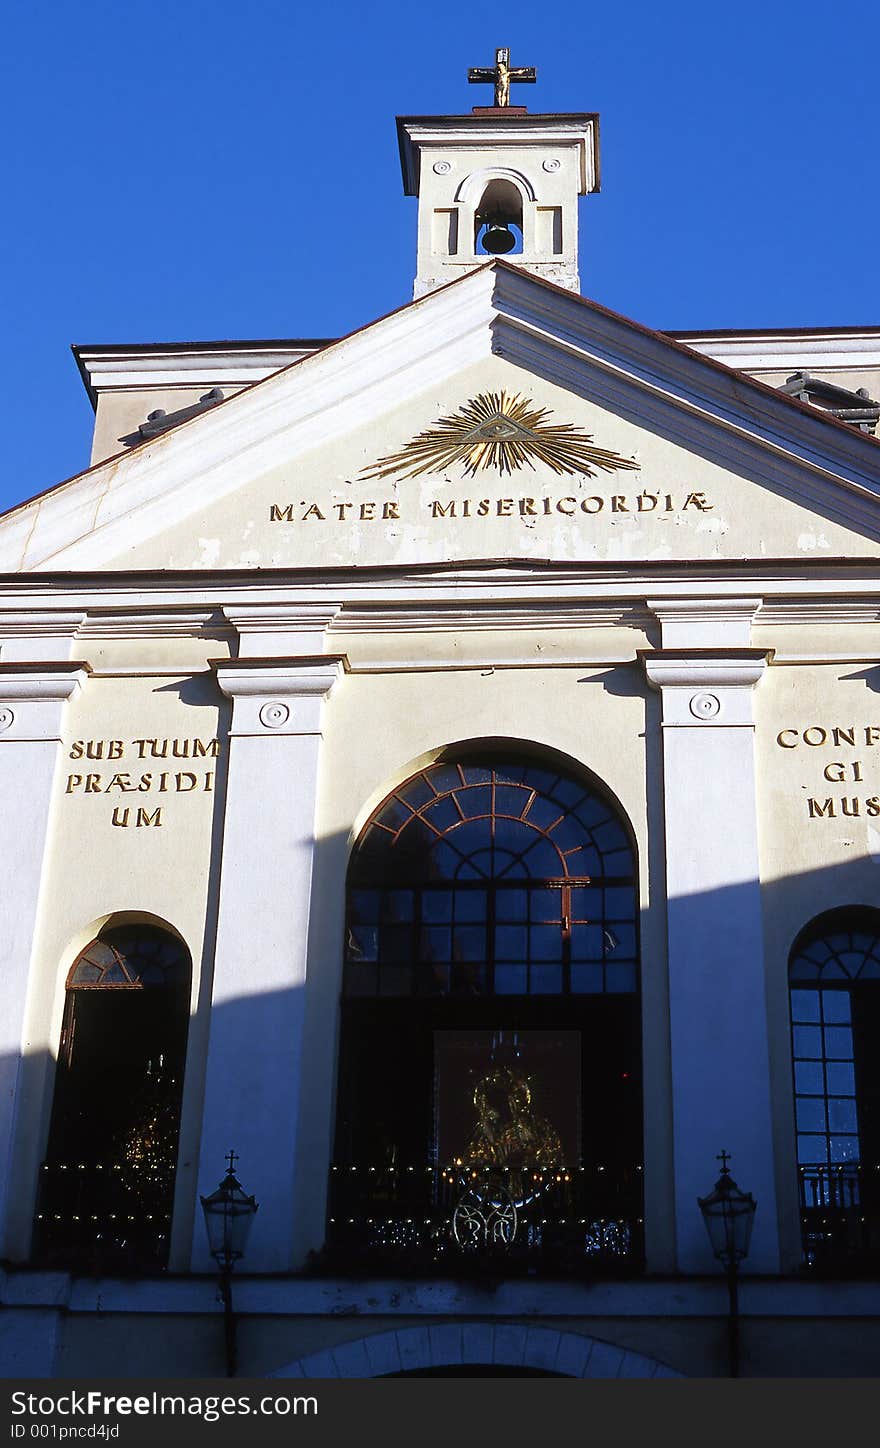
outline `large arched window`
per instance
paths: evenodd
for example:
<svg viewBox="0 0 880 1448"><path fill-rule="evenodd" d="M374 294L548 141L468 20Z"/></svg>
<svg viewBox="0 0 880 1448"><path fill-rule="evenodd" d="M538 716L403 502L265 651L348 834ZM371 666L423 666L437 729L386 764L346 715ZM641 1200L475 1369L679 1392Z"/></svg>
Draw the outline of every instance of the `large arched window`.
<svg viewBox="0 0 880 1448"><path fill-rule="evenodd" d="M68 975L47 1158L41 1173L34 1253L43 1260L112 1266L160 1267L167 1263L189 1012L191 961L185 945L165 928L134 923L107 928L79 954Z"/></svg>
<svg viewBox="0 0 880 1448"><path fill-rule="evenodd" d="M473 1261L502 1250L507 1260L573 1269L599 1262L632 1265L641 1253L641 1102L636 881L630 837L611 800L571 769L501 752L473 752L426 768L395 790L368 820L349 869L336 1154L329 1239L366 1266L385 1250L419 1267L432 1259L448 1266L467 1248ZM465 1230L462 1205L469 1183L483 1180L491 1208L474 1208ZM506 1192L513 1210L506 1223L498 1215Z"/></svg>
<svg viewBox="0 0 880 1448"><path fill-rule="evenodd" d="M797 1144L805 1257L808 1265L859 1268L880 1261L880 965L880 912L865 908L833 911L814 920L799 936L792 950L789 968Z"/></svg>

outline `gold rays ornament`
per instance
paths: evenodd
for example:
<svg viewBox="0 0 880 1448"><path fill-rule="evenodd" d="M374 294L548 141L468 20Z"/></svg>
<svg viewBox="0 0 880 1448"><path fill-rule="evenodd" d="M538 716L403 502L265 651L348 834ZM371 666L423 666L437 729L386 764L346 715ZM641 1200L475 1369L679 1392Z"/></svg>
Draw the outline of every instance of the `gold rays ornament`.
<svg viewBox="0 0 880 1448"><path fill-rule="evenodd" d="M413 478L462 463L464 476L474 476L482 470L493 469L504 475L542 462L556 474L580 474L592 478L600 470L607 472L638 469L640 464L594 444L592 436L570 424L554 424L547 421L552 411L537 407L527 398L502 391L478 395L458 410L418 434L398 452L382 458L360 475L366 479L382 479L398 472L402 479Z"/></svg>

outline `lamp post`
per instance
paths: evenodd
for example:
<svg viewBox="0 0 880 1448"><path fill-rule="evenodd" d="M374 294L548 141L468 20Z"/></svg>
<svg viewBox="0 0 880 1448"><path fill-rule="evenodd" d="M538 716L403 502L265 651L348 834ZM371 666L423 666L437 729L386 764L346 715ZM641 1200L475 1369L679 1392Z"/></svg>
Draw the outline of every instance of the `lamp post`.
<svg viewBox="0 0 880 1448"><path fill-rule="evenodd" d="M242 1258L254 1216L259 1207L254 1197L246 1195L234 1172L236 1154L231 1150L226 1157L228 1165L226 1176L215 1191L207 1197L200 1196L211 1254L220 1269L220 1294L224 1307L226 1375L233 1378L236 1368L235 1319L232 1308L231 1276L235 1262Z"/></svg>
<svg viewBox="0 0 880 1448"><path fill-rule="evenodd" d="M698 1200L714 1255L726 1268L729 1299L729 1312L728 1325L730 1377L739 1376L739 1339L738 1276L740 1263L748 1254L753 1223L757 1204L753 1196L740 1190L731 1175L727 1163L731 1159L725 1150L716 1158L722 1162L721 1171L712 1193Z"/></svg>

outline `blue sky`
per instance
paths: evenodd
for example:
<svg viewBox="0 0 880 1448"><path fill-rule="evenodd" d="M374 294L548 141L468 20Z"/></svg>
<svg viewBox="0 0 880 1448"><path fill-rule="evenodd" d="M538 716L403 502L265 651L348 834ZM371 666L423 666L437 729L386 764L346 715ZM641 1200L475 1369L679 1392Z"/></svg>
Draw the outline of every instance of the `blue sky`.
<svg viewBox="0 0 880 1448"><path fill-rule="evenodd" d="M538 84L515 93L533 110L596 110L601 113L602 193L581 203L581 274L584 293L651 326L677 328L880 324L877 272L879 108L876 25L870 9L849 11L822 3L628 3L475 5L458 0L421 6L391 3L304 5L295 0L210 1L33 0L5 11L2 74L5 220L1 245L5 331L0 506L6 507L84 468L88 461L92 413L69 350L70 344L340 335L409 300L414 267L416 202L402 194L393 116L466 111L490 95L466 83L467 66L491 64L497 45L510 45L513 63L538 66Z"/></svg>

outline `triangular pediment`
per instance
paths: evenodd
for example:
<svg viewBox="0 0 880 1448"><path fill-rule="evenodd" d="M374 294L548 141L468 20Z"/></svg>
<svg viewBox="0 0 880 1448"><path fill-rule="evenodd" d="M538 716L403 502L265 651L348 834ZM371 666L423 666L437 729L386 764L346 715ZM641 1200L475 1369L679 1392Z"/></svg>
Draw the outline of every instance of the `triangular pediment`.
<svg viewBox="0 0 880 1448"><path fill-rule="evenodd" d="M190 421L61 485L0 518L0 571L195 570L386 566L512 558L596 562L872 556L880 536L880 443L793 400L598 306L501 263L491 263L256 385Z"/></svg>

